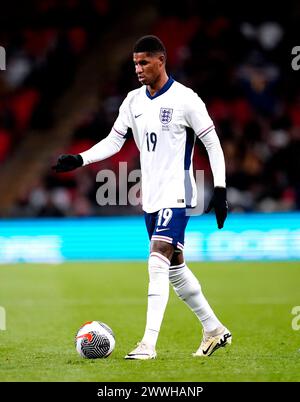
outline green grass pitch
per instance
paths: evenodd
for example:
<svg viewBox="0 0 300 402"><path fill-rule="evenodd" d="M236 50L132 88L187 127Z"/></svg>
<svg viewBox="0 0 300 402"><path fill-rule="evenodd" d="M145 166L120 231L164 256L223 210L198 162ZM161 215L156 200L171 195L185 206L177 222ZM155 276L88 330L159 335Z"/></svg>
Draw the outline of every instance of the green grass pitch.
<svg viewBox="0 0 300 402"><path fill-rule="evenodd" d="M25 264L0 266L0 305L6 309L6 330L0 330L0 381L95 381L99 382L190 381L200 382L213 381L300 381L300 331L292 330L292 308L300 304L300 262L251 262L189 263L190 267L199 279L205 294L218 316L233 333L233 346L219 350L209 358L193 358L192 353L198 348L201 338L201 325L183 302L170 289L170 297L157 347L158 359L149 361L128 361L123 359L124 355L133 348L144 332L148 278L146 262L118 263L102 262L98 263L66 263L61 265ZM101 320L113 328L116 338L116 348L108 359L89 360L78 357L74 345L74 335L83 322L90 320Z"/></svg>

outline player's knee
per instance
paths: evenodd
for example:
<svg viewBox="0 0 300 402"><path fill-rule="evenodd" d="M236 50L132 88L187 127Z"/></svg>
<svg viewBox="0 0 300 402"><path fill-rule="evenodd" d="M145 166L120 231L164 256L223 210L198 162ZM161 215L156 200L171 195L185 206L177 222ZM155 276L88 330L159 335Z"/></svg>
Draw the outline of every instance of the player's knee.
<svg viewBox="0 0 300 402"><path fill-rule="evenodd" d="M174 266L176 267L171 266L169 272L169 279L171 283L174 287L175 289L181 287L183 284L184 286L185 279L184 274L185 270L185 266L183 264L180 266Z"/></svg>
<svg viewBox="0 0 300 402"><path fill-rule="evenodd" d="M185 298L193 296L201 292L201 286L199 282L192 272L183 264L175 268L171 268L169 271L169 279L175 291L181 298L184 294Z"/></svg>
<svg viewBox="0 0 300 402"><path fill-rule="evenodd" d="M170 262L166 257L161 254L157 252L151 252L148 262L148 268L150 279L152 278L152 279L156 277L158 274L158 276L163 275L168 277Z"/></svg>
<svg viewBox="0 0 300 402"><path fill-rule="evenodd" d="M174 254L174 246L171 244L161 241L152 241L151 246L151 253L159 253L170 261L171 261L172 258Z"/></svg>

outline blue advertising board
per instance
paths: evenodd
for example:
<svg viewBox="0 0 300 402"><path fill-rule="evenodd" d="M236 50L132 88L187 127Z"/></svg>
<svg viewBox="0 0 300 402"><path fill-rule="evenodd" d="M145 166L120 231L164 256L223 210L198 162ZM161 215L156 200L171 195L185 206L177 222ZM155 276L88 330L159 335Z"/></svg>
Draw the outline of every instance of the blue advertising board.
<svg viewBox="0 0 300 402"><path fill-rule="evenodd" d="M0 224L0 263L33 262L59 263L64 261L97 260L146 260L149 252L149 242L143 216L129 217L70 218L58 219L1 219ZM281 260L300 259L300 213L243 214L230 214L223 229L217 230L214 214L191 217L186 230L185 247L185 255L187 260L194 261L239 260Z"/></svg>

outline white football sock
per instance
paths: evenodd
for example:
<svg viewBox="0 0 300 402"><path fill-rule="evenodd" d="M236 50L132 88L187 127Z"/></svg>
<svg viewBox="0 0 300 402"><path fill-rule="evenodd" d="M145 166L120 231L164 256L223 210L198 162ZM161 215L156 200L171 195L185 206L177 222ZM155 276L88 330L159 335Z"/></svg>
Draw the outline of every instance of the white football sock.
<svg viewBox="0 0 300 402"><path fill-rule="evenodd" d="M214 313L203 294L201 288L200 283L188 267L187 267L185 263L179 265L170 267L169 276L170 281L176 293L191 309L196 315L202 324L205 332L211 332L223 326Z"/></svg>
<svg viewBox="0 0 300 402"><path fill-rule="evenodd" d="M147 319L145 331L142 341L153 347L155 347L169 296L169 273L170 261L165 257L159 253L153 251L150 255L148 263L149 278L148 297Z"/></svg>

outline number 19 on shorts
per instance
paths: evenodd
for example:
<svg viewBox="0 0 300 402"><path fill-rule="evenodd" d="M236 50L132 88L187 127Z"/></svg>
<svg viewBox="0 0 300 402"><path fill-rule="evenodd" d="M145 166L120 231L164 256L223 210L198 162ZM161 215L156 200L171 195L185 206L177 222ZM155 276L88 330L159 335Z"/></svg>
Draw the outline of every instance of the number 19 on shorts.
<svg viewBox="0 0 300 402"><path fill-rule="evenodd" d="M158 213L158 217L157 226L161 226L166 227L170 221L172 217L173 213L172 209L167 208L165 209L161 209Z"/></svg>

